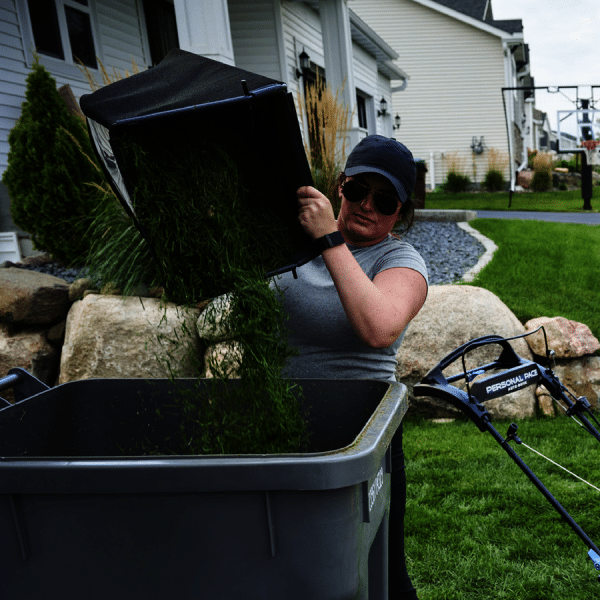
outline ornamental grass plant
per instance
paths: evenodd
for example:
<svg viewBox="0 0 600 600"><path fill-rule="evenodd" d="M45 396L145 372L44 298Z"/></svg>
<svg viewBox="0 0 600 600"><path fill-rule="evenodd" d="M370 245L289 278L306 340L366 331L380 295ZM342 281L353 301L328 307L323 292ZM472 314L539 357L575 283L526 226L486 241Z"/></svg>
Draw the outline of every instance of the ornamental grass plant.
<svg viewBox="0 0 600 600"><path fill-rule="evenodd" d="M470 178L464 173L464 157L458 152L453 152L451 153L447 153L444 157L444 162L447 173L445 181L441 186L444 192L455 193L459 193L466 192L469 188L471 184Z"/></svg>
<svg viewBox="0 0 600 600"><path fill-rule="evenodd" d="M338 177L345 163L348 143L348 134L351 128L352 114L340 98L343 88L334 92L317 76L316 83L306 86L304 97L298 92L297 103L302 109L298 111L302 120L306 119L306 127L308 134L305 144L306 153L309 160L314 186L327 196L331 201L335 215L339 212L341 201L337 193Z"/></svg>
<svg viewBox="0 0 600 600"><path fill-rule="evenodd" d="M544 152L538 152L533 159L533 163L534 175L531 184L531 189L535 192L544 192L550 190L552 187L552 172L554 164L554 159L551 153Z"/></svg>
<svg viewBox="0 0 600 600"><path fill-rule="evenodd" d="M487 149L487 170L484 178L483 187L490 192L500 191L504 190L506 183L504 176L504 174L508 165L508 158L506 154L493 147Z"/></svg>

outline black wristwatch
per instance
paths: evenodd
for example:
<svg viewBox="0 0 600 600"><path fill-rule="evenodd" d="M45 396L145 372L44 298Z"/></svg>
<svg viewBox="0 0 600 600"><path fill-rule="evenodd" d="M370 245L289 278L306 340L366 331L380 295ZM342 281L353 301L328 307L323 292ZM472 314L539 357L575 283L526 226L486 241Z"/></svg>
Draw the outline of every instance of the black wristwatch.
<svg viewBox="0 0 600 600"><path fill-rule="evenodd" d="M320 253L329 248L331 248L345 243L345 240L341 232L335 231L314 240L313 244L316 250Z"/></svg>

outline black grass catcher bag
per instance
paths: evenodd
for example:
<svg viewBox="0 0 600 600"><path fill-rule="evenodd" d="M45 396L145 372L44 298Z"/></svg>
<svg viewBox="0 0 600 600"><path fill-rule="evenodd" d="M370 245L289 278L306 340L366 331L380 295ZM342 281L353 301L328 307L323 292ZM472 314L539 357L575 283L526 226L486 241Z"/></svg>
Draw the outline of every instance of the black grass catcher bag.
<svg viewBox="0 0 600 600"><path fill-rule="evenodd" d="M184 51L174 49L158 66L111 84L81 98L81 108L87 118L92 141L109 181L125 210L145 239L165 279L165 286L189 280L190 270L223 273L250 266L263 270L266 275L292 270L317 256L311 247L311 240L298 223L297 188L312 182L293 99L283 83ZM195 299L213 297L229 290L225 276L218 283L204 282L201 290L195 290Z"/></svg>

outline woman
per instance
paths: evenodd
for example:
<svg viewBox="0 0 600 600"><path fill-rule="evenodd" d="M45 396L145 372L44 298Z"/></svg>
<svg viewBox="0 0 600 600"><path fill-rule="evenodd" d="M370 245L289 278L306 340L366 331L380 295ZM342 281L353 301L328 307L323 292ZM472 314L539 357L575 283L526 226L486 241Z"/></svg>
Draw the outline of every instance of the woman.
<svg viewBox="0 0 600 600"><path fill-rule="evenodd" d="M421 308L427 296L427 271L423 260L411 246L390 235L397 222L412 211L410 198L416 177L415 163L410 150L395 140L376 135L364 138L349 156L337 190L342 202L337 221L329 200L315 188L307 186L298 189L299 220L303 228L323 249L319 257L297 270L297 280L287 273L277 280L284 306L289 315L289 343L300 352L289 361L285 375L296 378L371 379L395 381L396 355L407 326ZM406 491L401 428L392 440L392 483L390 521L390 598L417 598L405 566L403 525Z"/></svg>

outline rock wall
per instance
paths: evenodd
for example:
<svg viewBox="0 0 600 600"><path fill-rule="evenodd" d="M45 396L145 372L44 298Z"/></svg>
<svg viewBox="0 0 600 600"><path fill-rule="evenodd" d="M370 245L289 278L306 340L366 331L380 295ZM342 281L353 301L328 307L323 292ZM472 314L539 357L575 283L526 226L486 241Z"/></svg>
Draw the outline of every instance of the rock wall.
<svg viewBox="0 0 600 600"><path fill-rule="evenodd" d="M89 378L167 378L174 367L176 376L196 376L201 368L206 346L208 352L225 353L236 347L207 329L199 317L201 310L184 310L175 305L162 303L159 299L105 295L89 290L89 283L80 280L70 284L53 276L16 268L0 268L0 378L12 368L20 366L48 385ZM547 332L548 344L555 352L556 373L575 395L585 395L594 408L600 409L600 357L594 354L600 345L586 326L559 317L552 319L541 318L522 325L510 310L492 293L484 289L471 286L442 285L431 287L424 307L410 325L398 355L397 378L408 385L412 414L430 417L455 417L457 410L436 398L415 398L411 390L444 356L471 339L490 334L512 337L530 331L543 323ZM545 414L553 415L558 409L541 390L528 387L518 392L485 403L493 417L518 417L535 416L538 405ZM540 361L545 351L539 334L510 342L519 356ZM500 348L496 345L469 354L467 367L484 364L496 358ZM455 374L463 367L458 360L445 374ZM10 399L10 393L3 392L3 397Z"/></svg>
<svg viewBox="0 0 600 600"><path fill-rule="evenodd" d="M99 294L90 291L91 281L78 280L71 284L57 277L21 268L0 268L0 377L4 377L11 368L23 368L49 386L74 380L90 378L157 378L168 377L172 371L176 376L196 376L202 356L202 345L195 326L199 314L198 310L184 310L172 304L165 304L156 298L125 297ZM1 393L3 398L12 401L12 394L10 390Z"/></svg>
<svg viewBox="0 0 600 600"><path fill-rule="evenodd" d="M70 305L68 297L69 286L64 280L48 275L17 268L0 268L0 376L5 376L9 369L17 367L25 369L37 378L49 385L53 385L57 377L64 325ZM12 400L11 390L2 394L5 399Z"/></svg>
<svg viewBox="0 0 600 600"><path fill-rule="evenodd" d="M92 378L167 378L171 372L181 377L191 377L197 374L194 358L198 359L200 352L200 342L194 326L199 314L199 310L183 309L171 303L166 304L155 298L145 298L90 294L72 305L67 317L65 336L60 363L59 383Z"/></svg>

